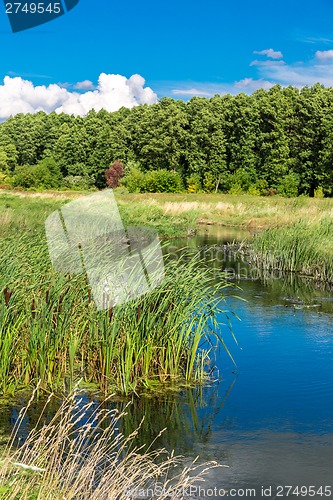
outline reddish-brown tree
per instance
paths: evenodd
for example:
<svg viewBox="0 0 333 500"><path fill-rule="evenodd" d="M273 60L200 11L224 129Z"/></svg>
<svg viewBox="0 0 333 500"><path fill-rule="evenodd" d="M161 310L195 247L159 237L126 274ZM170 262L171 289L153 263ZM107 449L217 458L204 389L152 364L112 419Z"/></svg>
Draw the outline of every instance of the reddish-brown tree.
<svg viewBox="0 0 333 500"><path fill-rule="evenodd" d="M122 162L118 160L116 160L106 171L105 173L106 183L108 187L115 188L119 186L121 177L124 175L124 167Z"/></svg>

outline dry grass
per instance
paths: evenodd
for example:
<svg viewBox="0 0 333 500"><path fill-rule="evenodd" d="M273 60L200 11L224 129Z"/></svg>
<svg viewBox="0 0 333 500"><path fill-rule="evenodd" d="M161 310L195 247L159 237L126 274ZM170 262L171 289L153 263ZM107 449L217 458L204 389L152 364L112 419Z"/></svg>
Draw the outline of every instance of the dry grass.
<svg viewBox="0 0 333 500"><path fill-rule="evenodd" d="M245 195L212 194L119 194L115 190L116 199L119 203L120 211L130 215L129 222L142 224L153 225L160 231L164 228L166 233L170 232L168 224L176 226L186 234L185 226L191 226L196 223L208 223L229 226L237 226L257 228L263 228L288 225L303 220L317 223L326 218L333 216L333 199L318 199L302 197L298 198L264 197ZM38 199L59 202L77 198L89 192L48 192L38 193L1 190L1 193L14 195L21 198Z"/></svg>
<svg viewBox="0 0 333 500"><path fill-rule="evenodd" d="M84 195L89 194L89 192L71 191L49 191L37 192L29 191L9 190L5 190L1 189L0 192L2 194L8 194L22 198L31 198L50 199L71 200L76 199Z"/></svg>
<svg viewBox="0 0 333 500"><path fill-rule="evenodd" d="M32 430L22 446L15 448L16 438L29 406L33 404L34 396L30 400L27 408L22 410L7 447L3 453L0 474L0 498L8 500L69 500L73 499L88 500L112 500L137 497L134 492L162 486L163 491L159 499L180 498L180 493L199 481L203 481L207 472L218 465L214 462L198 465L195 460L190 466L182 466L182 459L165 450L153 451L150 446L145 453L140 453L140 449L131 448L131 443L136 435L137 429L126 439L119 430L120 419L125 415L114 410L103 409L101 405L95 409L92 403L84 404L78 398L78 394L74 393L65 399L49 422L42 424L47 409L53 397L50 396L38 421L37 427Z"/></svg>
<svg viewBox="0 0 333 500"><path fill-rule="evenodd" d="M189 216L198 223L207 222L222 225L247 226L261 228L271 227L279 225L284 226L303 220L309 220L315 223L333 215L333 199L319 199L300 197L301 198L264 197L245 195L199 194L162 194L116 195L118 200L125 206L130 206L135 210L140 210L144 207L160 208L166 219L173 217L181 218L182 214L185 220L190 220Z"/></svg>

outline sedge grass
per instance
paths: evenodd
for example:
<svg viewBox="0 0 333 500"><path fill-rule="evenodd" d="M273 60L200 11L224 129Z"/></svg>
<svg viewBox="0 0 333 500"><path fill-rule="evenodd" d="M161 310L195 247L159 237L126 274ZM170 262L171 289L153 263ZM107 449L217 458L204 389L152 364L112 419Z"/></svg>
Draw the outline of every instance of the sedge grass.
<svg viewBox="0 0 333 500"><path fill-rule="evenodd" d="M306 221L300 221L289 226L268 229L256 235L251 244L252 254L252 261L268 270L272 270L276 269L285 272L289 272L296 273L329 283L333 283L333 220L327 217L315 223Z"/></svg>

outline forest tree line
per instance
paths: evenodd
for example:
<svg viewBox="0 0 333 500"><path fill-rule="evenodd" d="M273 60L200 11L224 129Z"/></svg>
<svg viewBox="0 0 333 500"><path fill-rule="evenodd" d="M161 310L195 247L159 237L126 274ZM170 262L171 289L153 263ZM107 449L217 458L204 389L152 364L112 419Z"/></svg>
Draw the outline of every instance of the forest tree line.
<svg viewBox="0 0 333 500"><path fill-rule="evenodd" d="M194 97L187 102L164 97L157 104L137 106L131 109L123 108L115 112L91 111L84 117L76 117L65 114L39 112L35 114L19 114L0 124L0 185L29 188L64 188L85 189L91 187L102 188L106 186L105 172L116 160L124 164L124 176L120 182L131 192L154 191L222 192L264 194L333 196L333 88L326 88L319 84L301 89L276 85L269 90L258 89L251 95L217 95L211 98Z"/></svg>

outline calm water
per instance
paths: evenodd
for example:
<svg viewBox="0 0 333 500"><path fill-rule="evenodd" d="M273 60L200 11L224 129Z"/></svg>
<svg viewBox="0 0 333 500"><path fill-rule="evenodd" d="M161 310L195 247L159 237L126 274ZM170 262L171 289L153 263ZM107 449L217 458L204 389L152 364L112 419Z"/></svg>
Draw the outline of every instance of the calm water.
<svg viewBox="0 0 333 500"><path fill-rule="evenodd" d="M155 445L171 448L190 459L198 455L204 460L215 460L230 467L212 471L202 488L233 489L233 498L250 497L263 498L260 489L272 487L272 493L267 491L266 498L297 498L276 487L285 485L302 486L333 486L333 292L318 288L313 284L292 278L276 279L267 276L262 280L251 280L251 267L247 264L227 261L222 244L226 241L241 239L248 234L212 228L204 231L202 235L188 241L193 249L198 247L210 257L216 256L214 265L217 271L233 266L244 279L233 280L241 289L227 291L226 308L237 313L240 319L232 318L233 330L238 341L236 346L226 325L221 330L236 362L236 368L223 350L217 354L215 375L221 379L207 387L185 391L177 397L167 395L153 399L143 398L133 403L123 424L125 433L131 431L145 414L145 421L139 436L140 442L150 443L162 428L169 427ZM19 404L7 408L2 414L2 427L8 428L15 419ZM186 240L171 242L172 248L185 245ZM319 493L305 498L324 498ZM225 323L225 316L221 315L220 321ZM211 244L219 244L211 251ZM236 294L246 302L232 296Z"/></svg>

